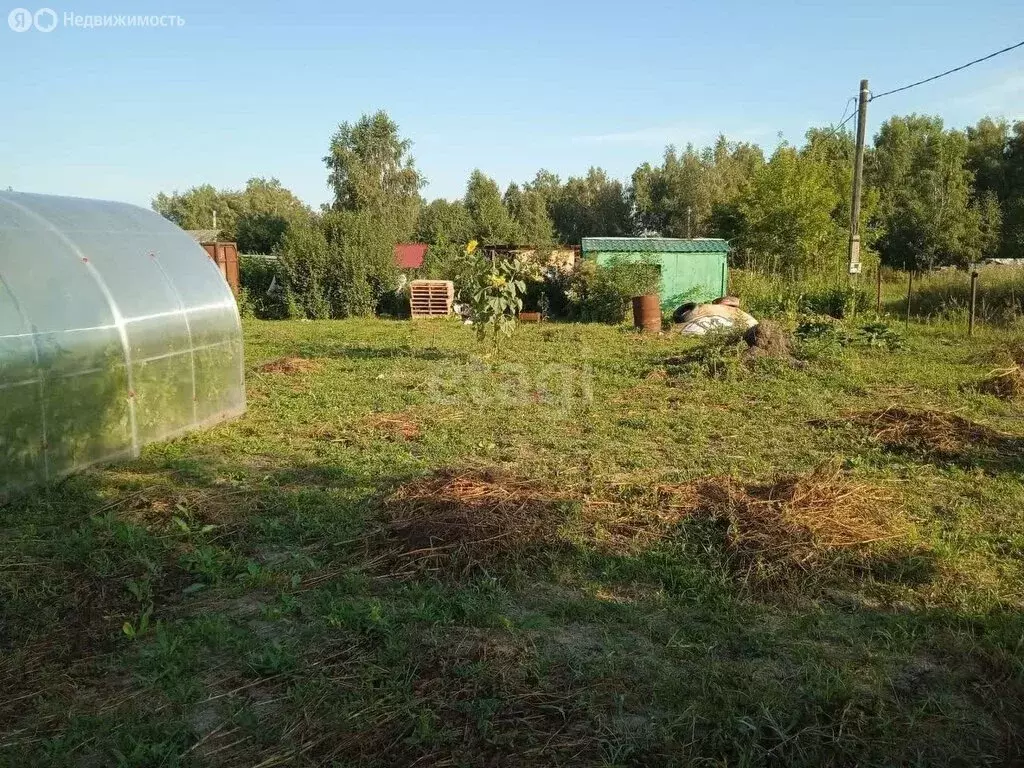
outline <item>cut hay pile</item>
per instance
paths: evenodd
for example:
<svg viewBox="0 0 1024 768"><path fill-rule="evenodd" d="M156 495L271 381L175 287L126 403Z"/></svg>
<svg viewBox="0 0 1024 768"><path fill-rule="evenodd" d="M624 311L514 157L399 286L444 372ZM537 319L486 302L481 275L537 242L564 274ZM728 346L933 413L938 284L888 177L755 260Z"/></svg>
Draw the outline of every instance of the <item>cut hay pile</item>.
<svg viewBox="0 0 1024 768"><path fill-rule="evenodd" d="M846 550L900 537L906 527L901 511L888 491L866 483L855 481L835 467L823 466L808 474L784 476L764 484L742 484L728 477L706 479L674 488L673 508L680 511L690 508L692 516L704 516L726 525L725 544L739 570L762 579L777 576L793 568L808 569L821 564L838 550Z"/></svg>
<svg viewBox="0 0 1024 768"><path fill-rule="evenodd" d="M771 321L766 320L750 328L744 333L743 338L750 347L745 353L745 358L749 361L759 358L769 358L789 361L793 356L791 336L785 328Z"/></svg>
<svg viewBox="0 0 1024 768"><path fill-rule="evenodd" d="M983 425L968 420L954 413L910 409L899 406L892 406L883 410L852 413L848 418L849 422L867 429L886 449L924 452L946 457L956 457L973 447L995 445L1006 439L1006 435Z"/></svg>
<svg viewBox="0 0 1024 768"><path fill-rule="evenodd" d="M785 328L770 321L765 321L744 331L733 330L707 334L699 344L681 355L668 357L664 362L668 375L693 374L719 379L731 378L756 367L759 360L775 360L797 368L802 364L793 357L793 347L791 335Z"/></svg>
<svg viewBox="0 0 1024 768"><path fill-rule="evenodd" d="M403 485L385 501L384 508L388 530L402 545L401 560L421 568L436 568L446 565L468 569L501 557L522 552L537 544L554 541L559 528L566 519L569 503L566 499L540 487L535 483L505 476L493 470L461 472L453 470L443 470L437 473Z"/></svg>
<svg viewBox="0 0 1024 768"><path fill-rule="evenodd" d="M263 365L259 369L260 372L269 373L277 373L291 375L318 371L323 366L317 361L299 357L284 357L279 359L271 361Z"/></svg>
<svg viewBox="0 0 1024 768"><path fill-rule="evenodd" d="M980 365L987 363L995 367L977 385L978 391L989 394L1006 401L1017 401L1024 400L1024 343L1017 342L1000 346L979 357L977 361Z"/></svg>
<svg viewBox="0 0 1024 768"><path fill-rule="evenodd" d="M1009 367L992 371L985 379L981 381L978 387L981 392L992 395L1000 399L1010 401L1024 400L1024 368L1016 364Z"/></svg>
<svg viewBox="0 0 1024 768"><path fill-rule="evenodd" d="M703 518L722 524L725 548L739 571L762 580L825 563L838 550L847 550L898 537L905 531L904 517L888 491L856 480L828 465L808 474L783 476L762 484L742 483L730 477L706 478L686 484L657 486L649 502L641 505L591 501L580 507L580 499L546 490L534 483L485 471L442 471L404 485L384 502L387 531L400 546L388 560L399 564L396 574L427 570L458 573L547 547L557 546L581 532L592 545L618 553L635 553L677 533L680 522Z"/></svg>
<svg viewBox="0 0 1024 768"><path fill-rule="evenodd" d="M421 437L421 429L419 425L405 415L398 413L379 413L368 416L365 422L369 428L392 440L411 441Z"/></svg>

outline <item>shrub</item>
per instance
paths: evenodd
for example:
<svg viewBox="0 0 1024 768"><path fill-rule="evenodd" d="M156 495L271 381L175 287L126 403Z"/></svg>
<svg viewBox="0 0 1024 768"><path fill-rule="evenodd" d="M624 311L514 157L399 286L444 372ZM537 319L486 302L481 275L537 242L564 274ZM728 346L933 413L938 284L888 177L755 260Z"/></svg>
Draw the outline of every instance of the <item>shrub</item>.
<svg viewBox="0 0 1024 768"><path fill-rule="evenodd" d="M839 319L855 316L869 309L872 304L872 297L866 289L858 286L843 285L808 291L800 296L798 300L798 308L800 312L820 314Z"/></svg>
<svg viewBox="0 0 1024 768"><path fill-rule="evenodd" d="M527 279L523 299L523 310L530 312L544 312L550 315L547 299L547 280L543 277L536 279Z"/></svg>
<svg viewBox="0 0 1024 768"><path fill-rule="evenodd" d="M364 316L373 314L386 294L394 292L398 284L398 270L394 263L394 242L390 226L368 213L343 211L325 214L322 221L329 247L329 260L332 288L329 295L332 317Z"/></svg>
<svg viewBox="0 0 1024 768"><path fill-rule="evenodd" d="M867 346L883 348L893 351L903 347L903 335L884 322L876 321L863 324L857 328L857 340Z"/></svg>
<svg viewBox="0 0 1024 768"><path fill-rule="evenodd" d="M890 351L894 351L903 347L903 335L883 321L875 320L851 326L837 322L827 316L811 316L804 319L797 325L794 334L799 341L819 350L830 347L863 346L886 349Z"/></svg>
<svg viewBox="0 0 1024 768"><path fill-rule="evenodd" d="M450 280L454 283L456 301L468 304L471 300L472 284L478 257L467 253L465 244L441 243L429 247L422 267L416 276L431 279Z"/></svg>
<svg viewBox="0 0 1024 768"><path fill-rule="evenodd" d="M542 299L546 313L550 318L559 319L572 319L574 307L569 295L573 284L574 274L558 269L550 269L543 284L544 295Z"/></svg>
<svg viewBox="0 0 1024 768"><path fill-rule="evenodd" d="M571 307L569 314L572 319L588 322L602 322L612 324L622 323L628 314L632 297L658 292L660 282L660 271L657 265L645 262L614 260L609 264L599 266L592 262L586 261L579 265L572 277L567 295Z"/></svg>
<svg viewBox="0 0 1024 768"><path fill-rule="evenodd" d="M285 234L279 248L275 254L279 259L285 282L285 287L291 298L289 305L289 315L317 319L330 318L330 305L325 294L333 278L331 266L332 257L326 237L321 228L312 224L291 227Z"/></svg>
<svg viewBox="0 0 1024 768"><path fill-rule="evenodd" d="M411 317L410 294L409 285L406 283L392 291L385 292L377 302L376 314L384 316L401 319L405 319Z"/></svg>
<svg viewBox="0 0 1024 768"><path fill-rule="evenodd" d="M398 273L393 261L393 246L385 228L378 227L371 216L351 212L331 212L316 222L291 227L285 234L277 251L285 292L283 301L287 315L318 319L369 315L382 308L381 303L391 302L398 283Z"/></svg>
<svg viewBox="0 0 1024 768"><path fill-rule="evenodd" d="M253 316L263 319L283 319L289 317L289 306L284 275L281 264L277 259L259 256L243 255L239 260L241 291L239 298L240 310L244 316Z"/></svg>

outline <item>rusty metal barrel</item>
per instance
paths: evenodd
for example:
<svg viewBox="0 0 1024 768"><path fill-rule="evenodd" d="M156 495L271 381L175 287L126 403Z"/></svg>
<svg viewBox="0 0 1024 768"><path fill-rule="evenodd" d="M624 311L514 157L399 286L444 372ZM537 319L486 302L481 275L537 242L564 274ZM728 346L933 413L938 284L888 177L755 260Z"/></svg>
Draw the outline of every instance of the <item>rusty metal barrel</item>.
<svg viewBox="0 0 1024 768"><path fill-rule="evenodd" d="M649 294L632 298L634 326L647 332L658 333L662 328L662 318L659 294Z"/></svg>

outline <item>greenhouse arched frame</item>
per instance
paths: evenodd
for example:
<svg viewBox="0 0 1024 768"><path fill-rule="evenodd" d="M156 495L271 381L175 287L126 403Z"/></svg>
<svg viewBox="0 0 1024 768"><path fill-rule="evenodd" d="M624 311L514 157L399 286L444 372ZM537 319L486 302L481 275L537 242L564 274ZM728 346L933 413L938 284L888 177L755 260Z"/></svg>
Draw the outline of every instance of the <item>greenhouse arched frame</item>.
<svg viewBox="0 0 1024 768"><path fill-rule="evenodd" d="M241 326L235 298L216 265L187 233L152 211L123 203L0 191L0 494L54 480L91 464L138 456L142 446L243 414L245 408L244 363Z"/></svg>

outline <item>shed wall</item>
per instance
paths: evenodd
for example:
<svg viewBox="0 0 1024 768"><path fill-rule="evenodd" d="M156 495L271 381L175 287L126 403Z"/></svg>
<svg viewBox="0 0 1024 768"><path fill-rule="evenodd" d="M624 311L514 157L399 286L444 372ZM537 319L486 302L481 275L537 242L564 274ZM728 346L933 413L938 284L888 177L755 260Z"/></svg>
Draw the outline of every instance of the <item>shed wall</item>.
<svg viewBox="0 0 1024 768"><path fill-rule="evenodd" d="M727 283L727 255L719 252L713 253L653 252L648 253L628 252L602 252L594 253L597 263L604 266L617 261L653 262L660 266L662 279L661 294L662 309L671 310L688 301L706 302L725 294Z"/></svg>

